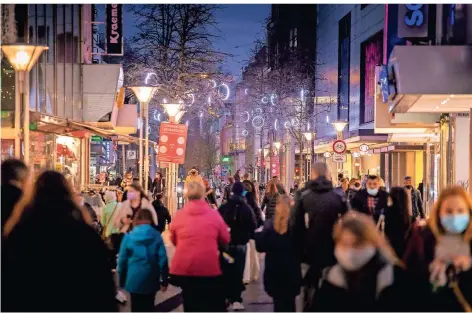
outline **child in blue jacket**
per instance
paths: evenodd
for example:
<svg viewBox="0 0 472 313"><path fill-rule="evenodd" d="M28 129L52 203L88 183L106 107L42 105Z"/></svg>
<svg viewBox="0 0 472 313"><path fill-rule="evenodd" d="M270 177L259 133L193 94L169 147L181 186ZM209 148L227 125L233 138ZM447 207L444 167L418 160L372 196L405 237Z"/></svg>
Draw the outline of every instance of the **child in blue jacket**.
<svg viewBox="0 0 472 313"><path fill-rule="evenodd" d="M149 312L154 311L154 305L155 295L158 290L166 291L168 282L168 265L165 245L160 233L152 226L153 220L150 210L140 210L136 215L133 230L124 237L120 248L118 264L118 270L120 286L131 294L131 312Z"/></svg>

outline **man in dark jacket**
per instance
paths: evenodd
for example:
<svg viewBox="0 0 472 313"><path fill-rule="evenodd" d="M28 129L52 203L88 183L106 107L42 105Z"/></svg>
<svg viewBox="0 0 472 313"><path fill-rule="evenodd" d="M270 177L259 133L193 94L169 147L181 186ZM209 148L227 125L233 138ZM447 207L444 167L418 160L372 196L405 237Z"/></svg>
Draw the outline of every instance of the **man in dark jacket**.
<svg viewBox="0 0 472 313"><path fill-rule="evenodd" d="M226 203L231 196L232 190L235 181L233 176L228 178L228 183L225 187L224 189L224 193L222 201L222 203Z"/></svg>
<svg viewBox="0 0 472 313"><path fill-rule="evenodd" d="M162 233L164 232L166 225L171 223L172 219L169 211L168 208L166 208L162 202L162 194L158 194L156 199L152 204L156 212L157 216L158 224L156 227L159 232Z"/></svg>
<svg viewBox="0 0 472 313"><path fill-rule="evenodd" d="M21 161L16 159L11 159L4 161L1 165L1 222L2 230L6 221L10 216L12 212L14 207L21 197L23 192L21 192L27 179L27 168L25 164Z"/></svg>
<svg viewBox="0 0 472 313"><path fill-rule="evenodd" d="M404 185L406 189L410 192L411 192L412 212L412 220L414 221L418 218L424 219L425 217L422 200L422 198L421 194L419 190L414 188L412 184L412 180L410 176L406 176L404 180Z"/></svg>
<svg viewBox="0 0 472 313"><path fill-rule="evenodd" d="M243 196L244 191L244 185L240 182L235 182L232 189L233 194L226 203L219 208L219 212L230 229L231 239L228 249L228 253L234 258L234 263L224 267L223 272L226 284L227 298L231 304L233 310L243 310L241 293L245 289L243 283L243 277L246 255L246 245L253 236L256 226L256 219L253 211L246 203Z"/></svg>
<svg viewBox="0 0 472 313"><path fill-rule="evenodd" d="M295 250L302 263L309 264L309 269L304 279L307 292L311 293L318 284L323 268L336 264L336 260L334 256L334 241L332 235L334 226L341 216L347 212L347 206L345 200L333 190L333 183L327 178L329 173L326 163L317 163L313 166L311 176L312 180L306 183L305 188L297 193L297 197L295 205L292 211L291 222L291 226ZM305 300L310 302L311 295L305 295Z"/></svg>
<svg viewBox="0 0 472 313"><path fill-rule="evenodd" d="M369 175L367 179L366 185L366 189L360 190L352 200L351 203L351 207L355 210L373 217L376 223L383 212L387 207L388 193L384 189L380 187L380 180L378 176L373 175Z"/></svg>

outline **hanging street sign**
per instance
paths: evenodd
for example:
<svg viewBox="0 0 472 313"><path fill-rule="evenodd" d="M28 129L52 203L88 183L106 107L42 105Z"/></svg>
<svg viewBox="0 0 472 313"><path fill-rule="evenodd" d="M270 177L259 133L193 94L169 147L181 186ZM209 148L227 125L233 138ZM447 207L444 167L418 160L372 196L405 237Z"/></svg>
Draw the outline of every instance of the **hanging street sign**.
<svg viewBox="0 0 472 313"><path fill-rule="evenodd" d="M339 154L335 153L334 155L333 153L333 162L340 163L346 163L347 161L347 155L345 154Z"/></svg>
<svg viewBox="0 0 472 313"><path fill-rule="evenodd" d="M335 140L332 147L334 152L338 154L342 154L346 152L347 148L345 141L341 140Z"/></svg>

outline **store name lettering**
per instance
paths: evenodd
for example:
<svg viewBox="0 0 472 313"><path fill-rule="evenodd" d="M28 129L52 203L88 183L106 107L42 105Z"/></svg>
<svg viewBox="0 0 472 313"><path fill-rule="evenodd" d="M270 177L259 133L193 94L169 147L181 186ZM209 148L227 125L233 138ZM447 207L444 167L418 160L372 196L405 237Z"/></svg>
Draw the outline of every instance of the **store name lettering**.
<svg viewBox="0 0 472 313"><path fill-rule="evenodd" d="M118 4L112 4L112 11L111 9L112 16L111 23L112 21L111 28L110 43L117 44L118 44L118 40L120 37L120 35L118 31L117 31L119 27L118 22L119 22L118 13Z"/></svg>
<svg viewBox="0 0 472 313"><path fill-rule="evenodd" d="M422 10L424 5L422 4L406 4L407 12L404 17L404 21L406 25L412 27L414 26L419 27L423 25L424 21L424 14Z"/></svg>

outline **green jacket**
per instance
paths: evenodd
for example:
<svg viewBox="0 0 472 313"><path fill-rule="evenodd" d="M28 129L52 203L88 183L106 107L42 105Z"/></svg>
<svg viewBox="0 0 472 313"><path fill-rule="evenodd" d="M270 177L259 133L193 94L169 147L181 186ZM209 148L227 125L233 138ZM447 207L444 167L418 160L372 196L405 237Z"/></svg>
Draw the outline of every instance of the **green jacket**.
<svg viewBox="0 0 472 313"><path fill-rule="evenodd" d="M110 201L103 207L101 217L101 223L105 229L105 233L106 237L108 237L113 234L115 233L119 233L119 228L114 227L114 218L112 215L117 213L118 212L119 206L120 204L115 201Z"/></svg>

